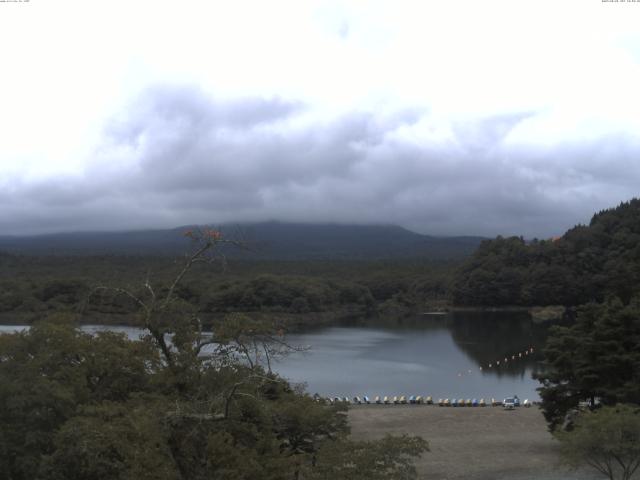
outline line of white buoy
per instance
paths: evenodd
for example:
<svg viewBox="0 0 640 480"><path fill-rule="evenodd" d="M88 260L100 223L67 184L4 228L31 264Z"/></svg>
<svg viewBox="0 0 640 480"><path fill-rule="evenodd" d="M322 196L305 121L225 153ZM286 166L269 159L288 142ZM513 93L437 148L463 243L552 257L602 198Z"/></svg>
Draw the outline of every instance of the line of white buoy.
<svg viewBox="0 0 640 480"><path fill-rule="evenodd" d="M514 361L522 358L534 353L534 347L530 347L524 351L520 352L514 354L505 356L503 359L499 359L493 362L487 364L486 368L490 369L495 367L496 368L500 366L502 361L502 365L506 365L510 361ZM483 366L479 366L479 370L483 370Z"/></svg>
<svg viewBox="0 0 640 480"><path fill-rule="evenodd" d="M526 357L534 353L534 347L530 347L523 351L515 353L510 355L506 355L504 358L496 360L483 366L481 365L477 368L480 372L492 369L496 369L502 366L506 366L509 362L513 362ZM463 377L468 375L472 375L474 371L470 369L465 372L463 371L457 373L457 377Z"/></svg>

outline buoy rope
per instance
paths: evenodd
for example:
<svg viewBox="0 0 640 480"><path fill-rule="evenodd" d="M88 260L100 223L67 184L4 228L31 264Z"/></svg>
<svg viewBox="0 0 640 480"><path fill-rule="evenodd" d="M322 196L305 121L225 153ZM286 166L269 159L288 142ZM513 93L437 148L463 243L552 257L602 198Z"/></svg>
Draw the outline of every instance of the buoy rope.
<svg viewBox="0 0 640 480"><path fill-rule="evenodd" d="M483 366L482 365L478 366L478 371L482 372L483 371L493 369L497 369L502 366L508 365L510 361L513 362L521 359L533 354L535 350L533 346L530 346L524 351L509 355L504 356L504 358L499 359L487 364ZM468 375L473 374L473 370L470 369L465 372L458 372L456 376L461 377Z"/></svg>

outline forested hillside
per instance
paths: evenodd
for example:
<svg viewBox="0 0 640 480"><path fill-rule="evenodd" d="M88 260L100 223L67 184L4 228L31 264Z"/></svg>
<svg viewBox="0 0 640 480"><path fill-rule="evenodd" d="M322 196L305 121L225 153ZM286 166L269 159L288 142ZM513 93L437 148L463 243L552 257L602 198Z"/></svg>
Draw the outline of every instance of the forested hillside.
<svg viewBox="0 0 640 480"><path fill-rule="evenodd" d="M560 238L527 242L523 238L511 237L484 241L472 257L468 259L458 271L452 289L453 303L460 305L559 305L574 306L593 301L601 301L611 295L619 297L626 303L632 296L640 291L640 199L634 199L615 208L602 211L594 215L588 226L579 225L569 230Z"/></svg>

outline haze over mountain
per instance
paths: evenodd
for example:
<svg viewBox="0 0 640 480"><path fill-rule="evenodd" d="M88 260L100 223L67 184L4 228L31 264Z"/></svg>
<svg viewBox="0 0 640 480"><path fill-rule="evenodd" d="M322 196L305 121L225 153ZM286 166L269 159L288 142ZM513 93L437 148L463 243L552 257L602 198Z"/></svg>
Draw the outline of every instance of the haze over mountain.
<svg viewBox="0 0 640 480"><path fill-rule="evenodd" d="M218 227L226 236L246 242L249 250L245 252L228 252L233 255L239 255L248 259L364 259L410 257L419 257L433 259L448 259L459 258L471 254L483 238L474 236L440 237L422 235L394 225L307 224L297 223L285 223L272 221L252 224L229 224ZM176 255L188 251L191 242L183 233L194 226L185 226L173 229L106 232L83 232L50 234L35 236L0 236L0 251L12 253L43 254L115 254Z"/></svg>

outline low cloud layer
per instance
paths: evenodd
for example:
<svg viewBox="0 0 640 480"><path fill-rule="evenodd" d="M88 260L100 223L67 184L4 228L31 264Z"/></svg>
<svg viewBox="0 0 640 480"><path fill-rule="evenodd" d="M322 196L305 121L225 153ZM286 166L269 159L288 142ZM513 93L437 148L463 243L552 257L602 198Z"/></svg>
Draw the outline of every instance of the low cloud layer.
<svg viewBox="0 0 640 480"><path fill-rule="evenodd" d="M575 224L588 221L592 213L637 195L640 182L640 138L599 124L559 139L545 134L547 126L557 121L551 111L512 112L485 118L442 118L432 111L399 111L382 115L368 110L322 117L302 102L281 98L247 98L216 100L197 88L164 86L148 90L105 126L104 136L84 171L72 176L52 176L37 180L18 178L0 184L0 234L25 234L58 231L131 229L175 226L191 223L213 223L269 220L398 224L423 233L438 235L464 234L546 236L559 234Z"/></svg>

